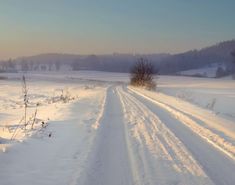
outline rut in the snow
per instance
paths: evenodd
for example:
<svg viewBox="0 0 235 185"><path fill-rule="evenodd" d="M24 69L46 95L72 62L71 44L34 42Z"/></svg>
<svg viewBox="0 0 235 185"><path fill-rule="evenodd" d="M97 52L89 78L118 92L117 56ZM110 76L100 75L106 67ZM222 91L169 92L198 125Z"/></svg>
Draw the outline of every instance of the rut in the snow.
<svg viewBox="0 0 235 185"><path fill-rule="evenodd" d="M100 125L97 136L92 153L90 157L90 164L86 170L85 185L99 185L108 184L117 185L124 184L126 185L133 184L132 175L131 169L129 163L128 153L125 136L125 132L123 122L123 114L120 102L117 95L115 90L111 87L109 88L107 93L106 104L103 116L101 120Z"/></svg>

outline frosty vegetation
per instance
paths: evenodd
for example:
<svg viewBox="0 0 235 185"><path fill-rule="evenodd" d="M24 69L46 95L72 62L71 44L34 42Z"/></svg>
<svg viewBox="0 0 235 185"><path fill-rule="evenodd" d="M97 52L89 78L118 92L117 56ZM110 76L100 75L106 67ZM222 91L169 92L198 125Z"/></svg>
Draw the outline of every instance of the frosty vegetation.
<svg viewBox="0 0 235 185"><path fill-rule="evenodd" d="M141 57L133 67L131 70L131 82L130 80L131 85L136 86L144 87L147 89L152 90L156 89L156 84L154 81L154 68L152 64L146 59L142 58Z"/></svg>
<svg viewBox="0 0 235 185"><path fill-rule="evenodd" d="M31 100L30 99L29 88L27 84L26 78L23 74L22 81L22 94L23 98L22 102L24 107L24 112L21 119L20 119L17 127L11 128L8 127L8 131L12 133L11 141L12 140L14 140L18 133L23 131L26 135L31 133L32 131L37 132L44 132L45 128L47 127L49 123L48 120L44 120L37 118L38 112L38 107L42 104L38 102L34 103L29 101ZM67 88L63 89L61 89L61 94L57 96L53 96L51 99L47 99L47 104L52 104L60 102L64 103L68 103L77 98L72 96ZM35 108L35 110L31 114L28 110L29 106L31 108ZM47 137L51 137L52 133L50 132Z"/></svg>

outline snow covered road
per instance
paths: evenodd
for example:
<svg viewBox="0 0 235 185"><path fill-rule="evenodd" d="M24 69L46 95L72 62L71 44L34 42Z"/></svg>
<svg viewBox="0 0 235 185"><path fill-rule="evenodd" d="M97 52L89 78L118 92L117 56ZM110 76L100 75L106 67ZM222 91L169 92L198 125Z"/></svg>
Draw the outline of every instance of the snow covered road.
<svg viewBox="0 0 235 185"><path fill-rule="evenodd" d="M150 110L155 114L159 116L162 121L182 142L191 153L196 160L199 165L203 168L208 177L212 180L214 184L223 185L234 184L235 180L234 173L235 169L235 165L234 160L225 154L196 134L181 122L173 115L168 111L160 106L158 106L153 102L138 94L131 93L134 97L144 104Z"/></svg>
<svg viewBox="0 0 235 185"><path fill-rule="evenodd" d="M102 88L84 90L86 96L68 107L69 112L63 120L52 122L45 133L52 132L52 138L45 137L39 138L35 136L13 146L4 153L0 153L0 185L30 184L47 185L51 184L62 185L175 185L235 185L234 131L220 125L220 121L225 125L232 125L233 123L198 109L184 109L184 106L178 105L174 97L166 97L160 94L145 92L139 89L128 88L124 85L111 83Z"/></svg>
<svg viewBox="0 0 235 185"><path fill-rule="evenodd" d="M123 120L123 114L120 102L116 93L115 88L110 87L107 92L106 104L103 117L100 124L93 150L90 157L90 164L86 171L85 178L85 182L81 183L87 185L101 185L108 184L117 185L126 184L124 185L133 184L132 175L130 166L125 135Z"/></svg>
<svg viewBox="0 0 235 185"><path fill-rule="evenodd" d="M96 184L113 184L117 185L124 184L126 185L131 184L157 184L161 185L166 184L185 184L189 185L194 184L213 184L212 182L200 165L196 161L193 156L184 145L150 109L133 95L120 87L112 87L108 89L105 109L101 120L99 129L95 141L93 149L89 158L89 164L84 173L82 181L79 184L91 185Z"/></svg>
<svg viewBox="0 0 235 185"><path fill-rule="evenodd" d="M206 174L181 141L177 138L173 132L166 127L165 123L160 120L157 114L153 113L148 107L137 98L126 90L119 88L119 92L125 114L125 123L127 126L133 156L133 160L136 167L135 171L137 171L138 180L139 184L196 184L213 184Z"/></svg>

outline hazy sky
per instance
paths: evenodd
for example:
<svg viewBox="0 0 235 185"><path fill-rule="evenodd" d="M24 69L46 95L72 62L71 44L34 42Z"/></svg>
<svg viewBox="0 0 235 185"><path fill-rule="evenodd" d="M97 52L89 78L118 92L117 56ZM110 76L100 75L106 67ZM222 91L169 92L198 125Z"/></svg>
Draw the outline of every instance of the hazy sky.
<svg viewBox="0 0 235 185"><path fill-rule="evenodd" d="M85 54L104 54L116 52L125 53L150 53L169 52L174 53L195 48L199 48L213 44L223 40L235 39L235 0L0 0L0 59L4 59L12 57L32 55L47 52L55 52Z"/></svg>

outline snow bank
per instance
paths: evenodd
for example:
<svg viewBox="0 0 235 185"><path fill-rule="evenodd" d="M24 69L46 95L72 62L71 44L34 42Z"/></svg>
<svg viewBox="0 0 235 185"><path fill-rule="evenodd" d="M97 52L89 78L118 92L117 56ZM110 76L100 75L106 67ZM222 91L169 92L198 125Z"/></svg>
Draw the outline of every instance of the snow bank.
<svg viewBox="0 0 235 185"><path fill-rule="evenodd" d="M33 106L28 109L34 109L33 104L39 101L42 103L38 108L38 118L45 119L49 123L45 129L36 129L28 134L23 130L18 133L14 141L9 141L12 134L7 128L11 128L13 125L17 125L19 119L22 113L22 106L15 103L21 100L21 96L20 81L1 81L1 100L10 103L6 107L1 109L1 118L0 122L1 130L0 145L5 152L0 152L0 179L1 185L14 184L36 185L47 184L56 184L60 185L69 184L76 184L87 162L87 158L93 145L94 139L97 131L93 129L93 125L98 122L100 111L103 106L106 92L106 85L99 86L99 85L89 83L85 83L78 81L76 85L74 82L69 83L61 81L54 82L34 79L28 82L30 99ZM52 104L47 101L54 97L58 89L68 88L71 95L77 98L67 103L57 101ZM12 101L7 101L7 98L11 98ZM12 146L7 148L6 144Z"/></svg>
<svg viewBox="0 0 235 185"><path fill-rule="evenodd" d="M200 108L183 101L179 101L175 98L159 93L152 92L141 89L137 89L129 88L134 92L148 99L169 112L176 118L178 119L188 127L211 144L226 154L233 159L235 159L235 134L234 130L235 128L235 124L230 121L213 114L209 111Z"/></svg>

